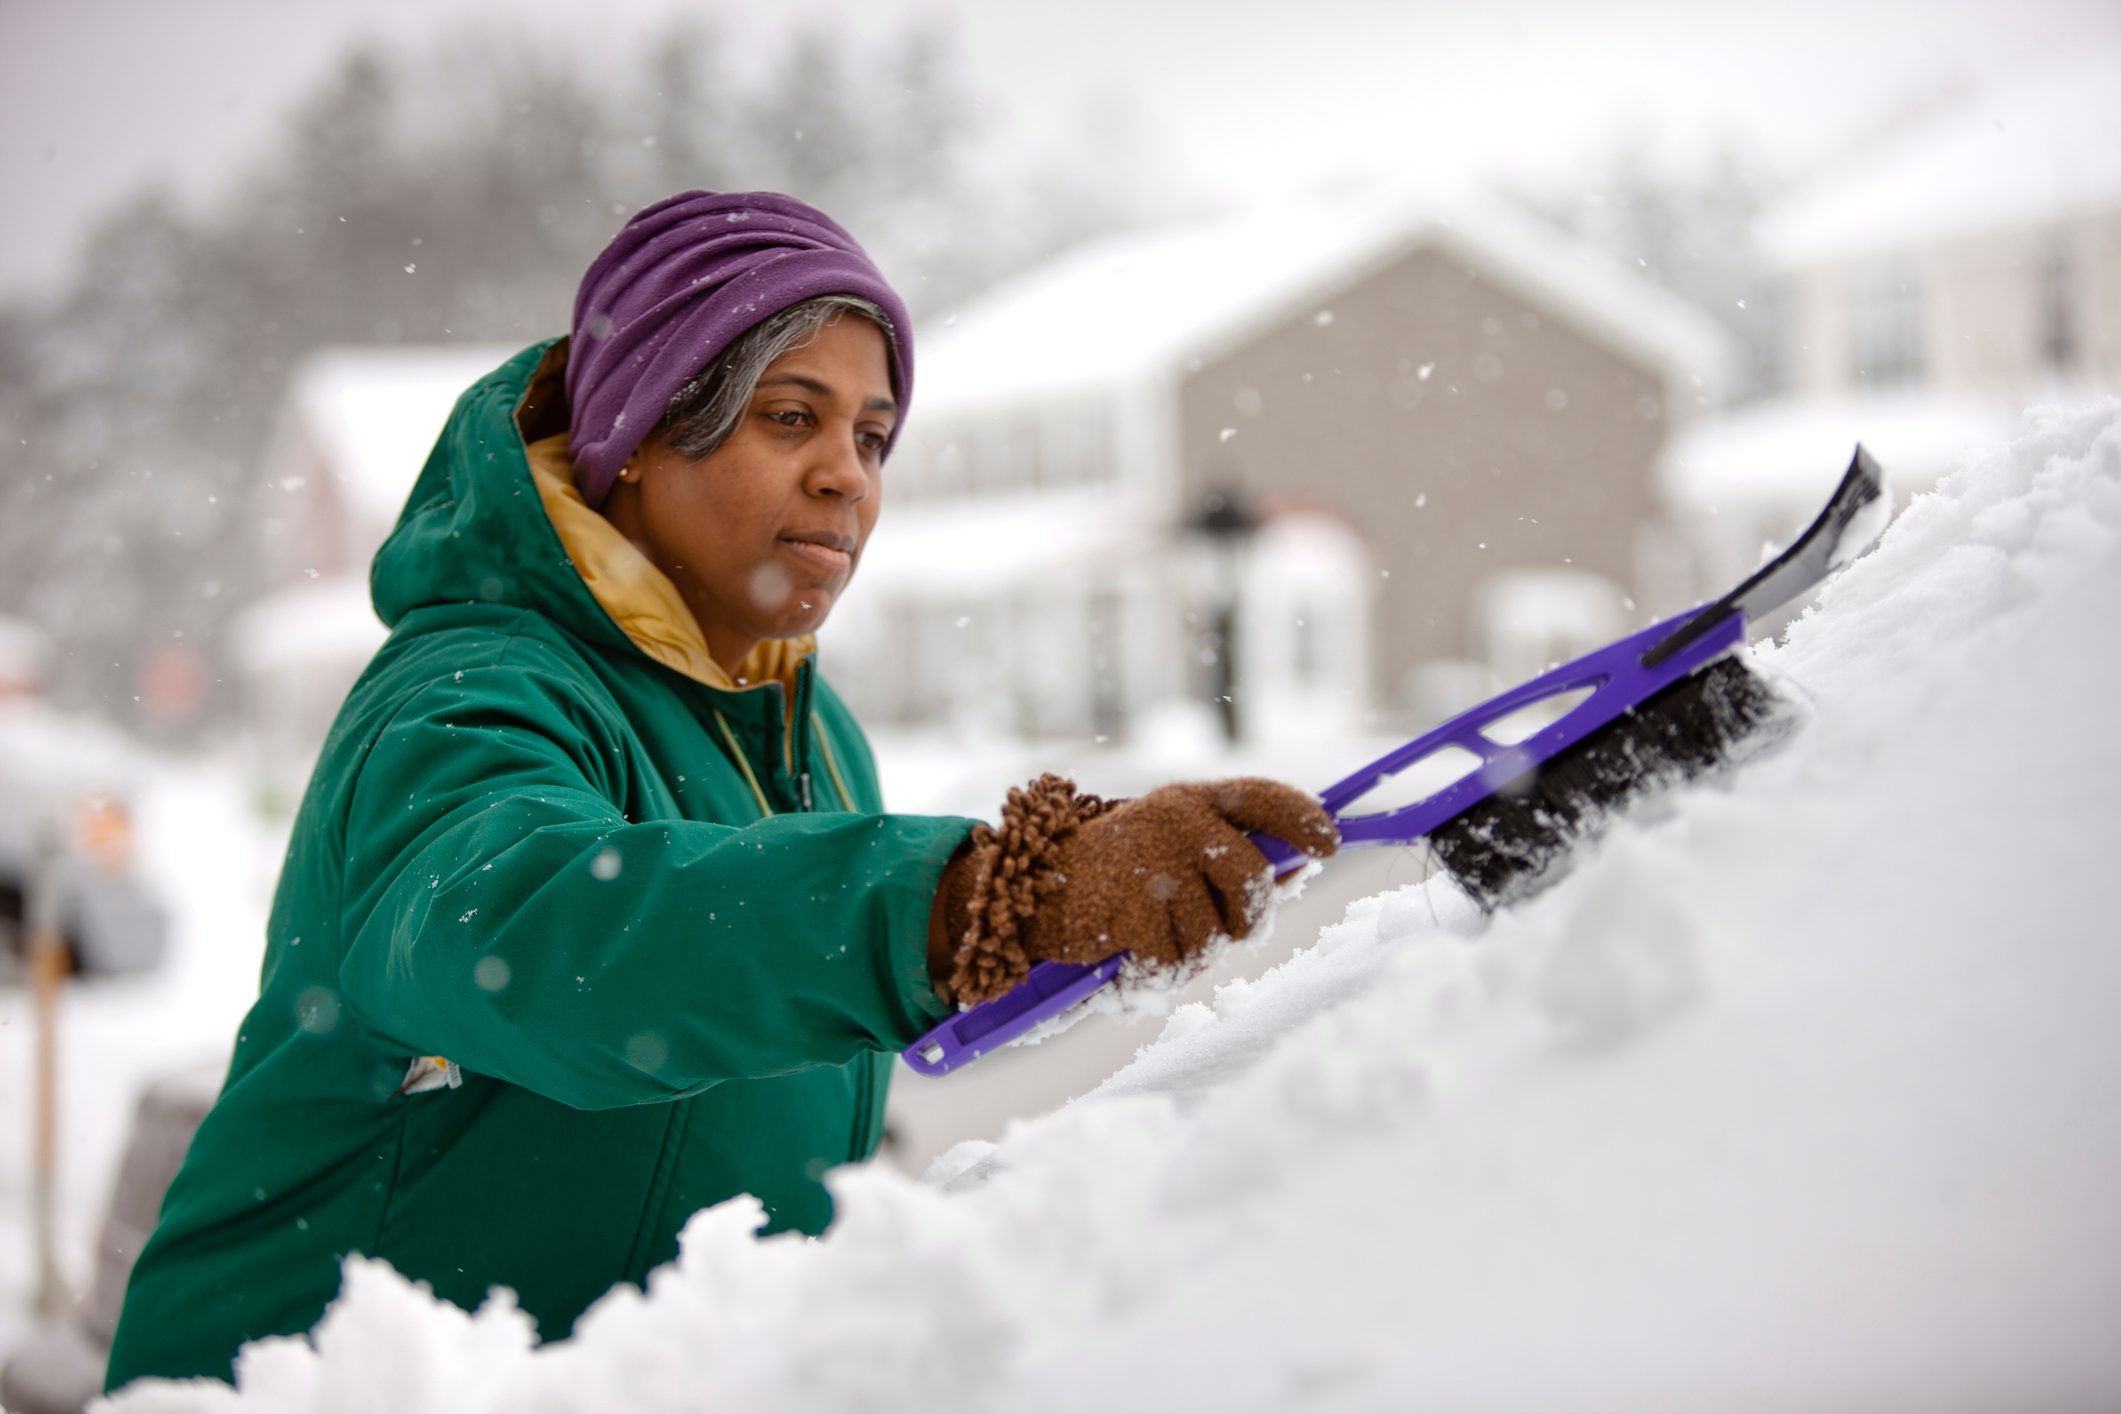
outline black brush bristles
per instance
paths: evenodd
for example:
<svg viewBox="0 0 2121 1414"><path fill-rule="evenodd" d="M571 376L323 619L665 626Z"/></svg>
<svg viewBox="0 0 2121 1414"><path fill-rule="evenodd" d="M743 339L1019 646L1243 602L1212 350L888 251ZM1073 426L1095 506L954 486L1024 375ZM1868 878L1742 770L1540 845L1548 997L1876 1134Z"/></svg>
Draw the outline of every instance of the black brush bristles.
<svg viewBox="0 0 2121 1414"><path fill-rule="evenodd" d="M1568 854L1578 843L1598 836L1618 807L1682 780L1703 776L1780 737L1794 717L1786 701L1733 656L1727 656L1669 686L1543 764L1514 779L1429 835L1438 861L1486 911L1537 891L1561 875Z"/></svg>

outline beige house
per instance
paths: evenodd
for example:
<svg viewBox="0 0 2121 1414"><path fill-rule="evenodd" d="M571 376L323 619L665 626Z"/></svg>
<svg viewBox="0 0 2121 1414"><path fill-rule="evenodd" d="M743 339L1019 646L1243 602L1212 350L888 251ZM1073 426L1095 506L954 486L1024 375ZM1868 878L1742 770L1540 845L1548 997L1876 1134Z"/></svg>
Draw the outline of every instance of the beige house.
<svg viewBox="0 0 2121 1414"><path fill-rule="evenodd" d="M2099 54L2025 73L1977 93L1833 172L1772 217L1764 234L1768 251L1784 275L1791 318L1785 363L1789 393L1806 398L1910 388L2021 401L2121 385L2121 115L2121 54Z"/></svg>
<svg viewBox="0 0 2121 1414"><path fill-rule="evenodd" d="M1074 252L924 331L914 417L889 470L891 505L857 590L828 634L839 677L864 706L884 717L973 716L1032 733L1119 732L1159 702L1214 694L1222 684L1218 627L1231 627L1239 713L1248 732L1314 731L1379 719L1405 726L1642 622L1633 597L1660 548L1653 471L1671 429L1712 406L1730 352L1707 318L1568 241L1490 206L1363 196L1130 237ZM1212 497L1251 507L1260 527L1241 551L1186 529ZM1222 625L1216 610L1235 595L1235 623Z"/></svg>
<svg viewBox="0 0 2121 1414"><path fill-rule="evenodd" d="M1762 240L1781 278L1787 315L1782 395L1696 427L1674 442L1662 473L1665 492L1710 557L1702 572L1711 580L1751 561L1822 493L1859 438L1875 451L1903 494L1932 484L1974 449L2005 442L2031 404L2076 402L2121 390L2121 119L2121 56L2103 52L2041 67L1974 92L1869 150L1855 152L1769 217Z"/></svg>

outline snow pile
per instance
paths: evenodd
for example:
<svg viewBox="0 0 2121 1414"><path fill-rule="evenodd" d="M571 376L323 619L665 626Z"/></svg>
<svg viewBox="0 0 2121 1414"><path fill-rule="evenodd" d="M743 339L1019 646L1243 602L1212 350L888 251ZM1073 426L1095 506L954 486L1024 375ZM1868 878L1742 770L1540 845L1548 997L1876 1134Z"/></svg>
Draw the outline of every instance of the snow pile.
<svg viewBox="0 0 2121 1414"><path fill-rule="evenodd" d="M752 1241L759 1210L742 1200L696 1216L679 1262L594 1308L571 1339L532 1352L523 1320L503 1298L468 1318L362 1261L314 1338L253 1346L240 1369L243 1389L141 1387L110 1410L1113 1409L2089 1408L2121 1406L2121 1043L2121 951L2106 910L2121 743L2093 722L2121 696L2121 403L2085 413L2044 415L2015 446L1965 467L1913 506L1759 665L1814 707L1808 729L1726 789L1695 789L1619 830L1558 889L1489 923L1440 883L1369 898L1285 967L1173 1014L1160 1041L1091 1096L989 1144L960 1146L921 1184L875 1168L835 1176L841 1221L827 1242Z"/></svg>

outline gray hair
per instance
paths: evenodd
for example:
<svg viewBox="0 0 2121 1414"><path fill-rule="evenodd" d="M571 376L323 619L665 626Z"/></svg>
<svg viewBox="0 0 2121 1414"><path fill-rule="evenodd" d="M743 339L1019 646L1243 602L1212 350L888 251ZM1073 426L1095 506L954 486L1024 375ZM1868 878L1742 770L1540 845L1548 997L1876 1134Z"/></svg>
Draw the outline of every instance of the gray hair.
<svg viewBox="0 0 2121 1414"><path fill-rule="evenodd" d="M890 320L878 305L859 296L829 293L803 301L764 320L737 338L717 360L678 391L668 406L655 432L673 450L694 460L713 453L733 434L765 371L776 359L813 341L824 328L851 313L873 322L891 342L895 336Z"/></svg>

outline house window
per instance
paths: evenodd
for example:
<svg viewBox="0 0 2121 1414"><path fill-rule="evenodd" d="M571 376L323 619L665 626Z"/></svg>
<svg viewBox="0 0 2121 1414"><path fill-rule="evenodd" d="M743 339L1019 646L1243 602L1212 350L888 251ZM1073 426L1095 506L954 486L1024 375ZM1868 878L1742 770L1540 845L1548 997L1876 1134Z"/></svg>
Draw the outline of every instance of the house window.
<svg viewBox="0 0 2121 1414"><path fill-rule="evenodd" d="M969 494L980 495L1006 491L1022 484L1026 478L1018 430L1013 419L1006 414L982 417L968 423L964 440L966 451L966 472L963 490Z"/></svg>
<svg viewBox="0 0 2121 1414"><path fill-rule="evenodd" d="M1854 375L1857 382L1874 387L1913 384L1922 377L1922 323L1919 285L1912 271L1895 267L1876 269L1859 278L1854 299Z"/></svg>
<svg viewBox="0 0 2121 1414"><path fill-rule="evenodd" d="M973 488L979 493L1007 493L1038 485L1040 481L1040 456L1035 424L1030 414L1010 409L983 419L979 426Z"/></svg>
<svg viewBox="0 0 2121 1414"><path fill-rule="evenodd" d="M1054 484L1090 485L1114 481L1114 451L1110 410L1104 402L1094 399L1070 401L1055 410L1047 424L1050 466L1056 469L1051 479Z"/></svg>
<svg viewBox="0 0 2121 1414"><path fill-rule="evenodd" d="M1013 414L1007 419L1007 455L1012 470L1007 483L1014 488L1026 488L1040 486L1046 480L1037 421L1034 413L1027 410Z"/></svg>
<svg viewBox="0 0 2121 1414"><path fill-rule="evenodd" d="M970 479L965 426L949 419L922 419L915 433L897 447L886 467L886 476L895 504L946 498L962 493Z"/></svg>
<svg viewBox="0 0 2121 1414"><path fill-rule="evenodd" d="M1040 414L1039 435L1045 484L1054 486L1079 484L1087 479L1084 473L1087 456L1083 408L1073 403L1062 403L1045 407Z"/></svg>
<svg viewBox="0 0 2121 1414"><path fill-rule="evenodd" d="M1311 605L1301 596L1292 602L1291 678L1298 688L1308 689L1318 684L1322 676L1322 666L1316 614Z"/></svg>
<svg viewBox="0 0 2121 1414"><path fill-rule="evenodd" d="M2067 374L2076 364L2082 346L2078 312L2073 300L2073 263L2066 245L2058 239L2044 253L2037 272L2039 351L2042 364L2053 373Z"/></svg>
<svg viewBox="0 0 2121 1414"><path fill-rule="evenodd" d="M961 434L953 430L941 440L927 466L922 483L924 491L928 496L945 497L962 492L969 480L967 456Z"/></svg>

